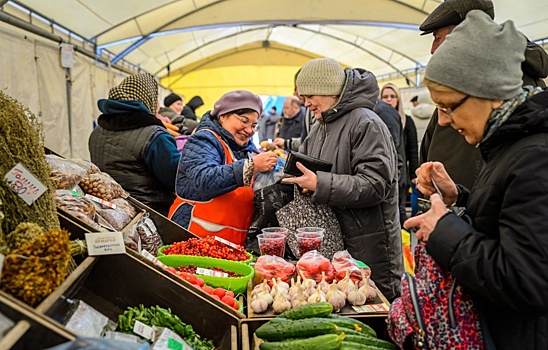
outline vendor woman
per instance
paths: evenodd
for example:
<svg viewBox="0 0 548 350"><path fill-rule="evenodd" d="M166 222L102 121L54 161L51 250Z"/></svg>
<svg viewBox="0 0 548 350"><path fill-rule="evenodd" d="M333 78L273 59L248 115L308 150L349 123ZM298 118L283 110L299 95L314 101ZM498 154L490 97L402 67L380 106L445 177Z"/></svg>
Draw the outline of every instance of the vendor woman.
<svg viewBox="0 0 548 350"><path fill-rule="evenodd" d="M212 111L205 114L195 132L187 141L182 151L176 179L176 188L177 196L169 212L169 218L176 222L198 236L207 236L214 235L243 246L253 212L253 192L250 186L255 173L272 171L276 163L276 156L273 152L259 153L250 139L258 129L257 122L263 110L260 98L249 91L240 90L227 93L216 102Z"/></svg>

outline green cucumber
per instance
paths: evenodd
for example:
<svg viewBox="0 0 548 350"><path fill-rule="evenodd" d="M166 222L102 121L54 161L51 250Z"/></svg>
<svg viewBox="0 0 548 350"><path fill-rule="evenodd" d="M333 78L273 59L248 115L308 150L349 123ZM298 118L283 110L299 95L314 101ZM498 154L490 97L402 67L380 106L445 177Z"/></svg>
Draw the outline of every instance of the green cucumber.
<svg viewBox="0 0 548 350"><path fill-rule="evenodd" d="M380 350L382 349L375 346L370 346L346 341L342 341L339 349L342 350Z"/></svg>
<svg viewBox="0 0 548 350"><path fill-rule="evenodd" d="M320 320L315 319L313 320L304 319L302 320L287 320L281 323L273 323L269 322L262 325L256 330L255 334L261 339L269 341L277 341L289 338L297 338L308 337L326 334L337 334L337 326L325 318Z"/></svg>
<svg viewBox="0 0 548 350"><path fill-rule="evenodd" d="M334 314L330 314L327 318L334 322L337 326L357 330L355 326L356 324L361 329L361 333L367 334L373 337L377 337L375 330L368 325L356 319L351 318Z"/></svg>
<svg viewBox="0 0 548 350"><path fill-rule="evenodd" d="M260 344L259 348L262 350L336 350L340 348L341 343L341 339L338 335L334 334L326 334L304 339L299 339L287 341L279 342L264 342Z"/></svg>
<svg viewBox="0 0 548 350"><path fill-rule="evenodd" d="M302 305L296 308L292 309L286 311L277 317L295 320L300 319L310 318L317 317L325 317L329 315L333 312L333 307L330 303L326 302L317 303Z"/></svg>
<svg viewBox="0 0 548 350"><path fill-rule="evenodd" d="M399 349L396 345L386 341L380 339L362 335L349 334L345 333L344 340L346 342L356 343L362 345L369 346L373 346L377 348L384 349Z"/></svg>

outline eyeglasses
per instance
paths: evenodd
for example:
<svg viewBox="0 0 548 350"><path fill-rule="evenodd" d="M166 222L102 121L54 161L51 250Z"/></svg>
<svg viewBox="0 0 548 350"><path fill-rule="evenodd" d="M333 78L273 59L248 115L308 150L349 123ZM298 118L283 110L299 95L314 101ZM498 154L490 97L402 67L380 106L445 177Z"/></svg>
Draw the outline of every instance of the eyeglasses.
<svg viewBox="0 0 548 350"><path fill-rule="evenodd" d="M451 106L447 107L440 107L439 105L435 104L435 105L439 111L441 111L446 114L450 116L452 116L453 112L459 107L466 102L466 101L470 96L469 94L462 99L455 103Z"/></svg>
<svg viewBox="0 0 548 350"><path fill-rule="evenodd" d="M244 127L247 128L251 127L254 133L255 132L260 130L260 126L256 123L252 123L247 117L238 115L238 114L233 113L234 116L236 116Z"/></svg>
<svg viewBox="0 0 548 350"><path fill-rule="evenodd" d="M395 95L383 95L382 94L381 99L395 99L398 97Z"/></svg>

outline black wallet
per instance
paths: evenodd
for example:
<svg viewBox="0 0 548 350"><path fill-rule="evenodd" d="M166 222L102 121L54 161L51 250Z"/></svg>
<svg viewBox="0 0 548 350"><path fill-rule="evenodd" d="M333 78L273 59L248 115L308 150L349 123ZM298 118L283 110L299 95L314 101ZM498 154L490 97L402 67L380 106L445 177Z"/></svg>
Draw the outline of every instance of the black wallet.
<svg viewBox="0 0 548 350"><path fill-rule="evenodd" d="M304 174L297 168L296 163L299 162L307 168L315 173L318 171L329 172L331 171L333 164L329 162L312 157L298 152L293 152L288 155L285 165L283 173L296 176L301 176Z"/></svg>

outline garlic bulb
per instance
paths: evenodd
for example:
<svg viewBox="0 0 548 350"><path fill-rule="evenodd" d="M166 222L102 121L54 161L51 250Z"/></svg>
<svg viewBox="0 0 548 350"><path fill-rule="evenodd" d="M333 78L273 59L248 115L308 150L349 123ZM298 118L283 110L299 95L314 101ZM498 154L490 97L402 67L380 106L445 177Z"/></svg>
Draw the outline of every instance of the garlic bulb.
<svg viewBox="0 0 548 350"><path fill-rule="evenodd" d="M282 296L280 294L274 301L272 305L272 307L275 313L280 314L290 309L291 307L291 303L286 299Z"/></svg>
<svg viewBox="0 0 548 350"><path fill-rule="evenodd" d="M351 284L349 272L347 269L345 277L342 280L338 281L337 286L339 290L345 293L348 288L348 285Z"/></svg>
<svg viewBox="0 0 548 350"><path fill-rule="evenodd" d="M318 289L315 294L312 294L307 300L308 303L313 303L324 302L326 301L325 296L322 295L320 290Z"/></svg>
<svg viewBox="0 0 548 350"><path fill-rule="evenodd" d="M330 285L325 279L325 273L326 272L322 271L322 280L317 284L316 288L321 289L326 295L329 289Z"/></svg>
<svg viewBox="0 0 548 350"><path fill-rule="evenodd" d="M365 274L365 270L363 269L361 269L361 279L358 286L361 288L364 284L368 283L370 276L366 276Z"/></svg>
<svg viewBox="0 0 548 350"><path fill-rule="evenodd" d="M259 298L254 298L251 303L250 306L254 313L258 313L256 314L262 313L266 311L268 307L268 304L263 299Z"/></svg>
<svg viewBox="0 0 548 350"><path fill-rule="evenodd" d="M359 289L366 297L367 300L375 299L377 295L375 288L370 286L369 279L369 277L366 277L366 280L364 284Z"/></svg>
<svg viewBox="0 0 548 350"><path fill-rule="evenodd" d="M290 287L289 284L281 280L282 279L278 277L277 279L277 283L278 287L287 290L285 291L289 291Z"/></svg>
<svg viewBox="0 0 548 350"><path fill-rule="evenodd" d="M288 291L288 294L290 294L290 296L293 296L297 294L298 290L297 286L294 279L291 279L291 286Z"/></svg>
<svg viewBox="0 0 548 350"><path fill-rule="evenodd" d="M274 283L270 291L270 295L273 297L275 297L278 293L279 292L278 288L279 287L275 284Z"/></svg>
<svg viewBox="0 0 548 350"><path fill-rule="evenodd" d="M334 312L337 312L345 306L346 302L346 295L338 289L337 285L334 281L330 286L329 288L329 292L327 293L326 300L333 306Z"/></svg>
<svg viewBox="0 0 548 350"><path fill-rule="evenodd" d="M349 293L347 297L348 301L351 305L359 306L365 304L366 300L366 296L359 290L357 284L358 284L356 281L354 290L353 290Z"/></svg>
<svg viewBox="0 0 548 350"><path fill-rule="evenodd" d="M304 295L302 290L303 289L299 287L297 296L295 299L291 300L291 304L292 308L295 308L299 306L307 304L307 300Z"/></svg>
<svg viewBox="0 0 548 350"><path fill-rule="evenodd" d="M260 299L264 300L268 305L269 305L273 303L273 297L267 292L263 292L258 294L253 298Z"/></svg>

